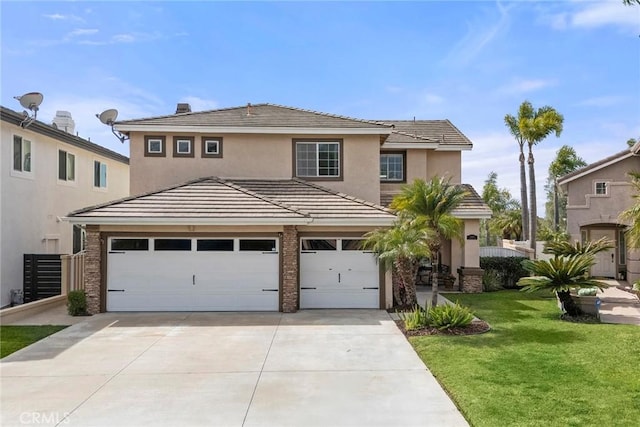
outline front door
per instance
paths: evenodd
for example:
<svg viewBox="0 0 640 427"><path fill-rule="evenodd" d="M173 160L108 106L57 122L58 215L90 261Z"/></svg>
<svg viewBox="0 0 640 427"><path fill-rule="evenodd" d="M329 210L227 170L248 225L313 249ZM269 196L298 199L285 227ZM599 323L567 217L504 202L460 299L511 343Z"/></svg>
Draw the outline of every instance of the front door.
<svg viewBox="0 0 640 427"><path fill-rule="evenodd" d="M591 275L595 277L604 277L615 278L615 269L616 265L615 260L615 249L613 248L608 250L600 252L596 255L596 263L591 270ZM595 241L604 237L610 240L612 243L615 242L615 230L590 230L590 240Z"/></svg>

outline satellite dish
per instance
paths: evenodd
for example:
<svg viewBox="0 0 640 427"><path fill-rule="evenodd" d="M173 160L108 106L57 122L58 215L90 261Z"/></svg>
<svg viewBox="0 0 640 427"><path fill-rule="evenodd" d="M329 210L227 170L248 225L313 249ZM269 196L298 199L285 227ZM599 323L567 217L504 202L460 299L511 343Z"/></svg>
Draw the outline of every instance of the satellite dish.
<svg viewBox="0 0 640 427"><path fill-rule="evenodd" d="M39 106L43 101L43 94L36 92L31 92L26 94L19 97L15 97L20 103L22 107L33 111L37 111Z"/></svg>
<svg viewBox="0 0 640 427"><path fill-rule="evenodd" d="M110 125L111 127L117 118L119 112L115 109L109 109L107 110L106 110L100 114L96 114L96 115L103 124Z"/></svg>
<svg viewBox="0 0 640 427"><path fill-rule="evenodd" d="M52 126L54 129L58 129L58 125L54 122L53 121Z"/></svg>

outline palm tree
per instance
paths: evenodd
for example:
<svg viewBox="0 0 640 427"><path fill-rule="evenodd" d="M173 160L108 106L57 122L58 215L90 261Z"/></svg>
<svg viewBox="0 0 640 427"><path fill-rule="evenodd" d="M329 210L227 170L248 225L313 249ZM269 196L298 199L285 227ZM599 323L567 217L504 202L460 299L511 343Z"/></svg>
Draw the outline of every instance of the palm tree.
<svg viewBox="0 0 640 427"><path fill-rule="evenodd" d="M640 172L631 172L627 174L631 177L631 183L635 193L632 197L636 201L632 206L625 210L620 215L620 220L629 222L629 226L625 234L626 234L627 241L629 246L635 248L640 248Z"/></svg>
<svg viewBox="0 0 640 427"><path fill-rule="evenodd" d="M524 101L520 106L517 119L509 115L505 116L505 122L520 144L521 154L520 162L521 164L521 182L524 175L524 168L523 163L524 157L522 144L526 142L528 146L529 184L529 192L530 196L529 203L529 231L530 247L535 250L536 244L537 218L537 204L533 147L544 139L553 132L559 137L563 129L563 116L550 106L544 106L535 110L530 102ZM517 124L517 132L512 128ZM523 212L525 208L523 201ZM526 199L526 193L524 199Z"/></svg>
<svg viewBox="0 0 640 427"><path fill-rule="evenodd" d="M449 178L435 176L428 182L417 178L412 184L404 186L400 194L395 197L391 204L391 208L415 218L422 218L430 229L435 232L435 237L429 241L430 257L433 267L432 306L437 305L438 285L437 279L440 272L441 259L440 254L443 243L455 237L462 241L463 221L453 216L452 211L457 208L468 193L463 187L450 184Z"/></svg>
<svg viewBox="0 0 640 427"><path fill-rule="evenodd" d="M548 171L549 173L548 182L549 186L553 185L553 197L554 215L553 228L557 232L560 221L560 210L564 211L562 217L566 217L566 195L563 195L562 208L561 207L560 198L561 191L557 183L557 179L562 176L575 171L582 167L587 166L587 164L576 152L574 148L564 144L556 153L555 159L550 163Z"/></svg>
<svg viewBox="0 0 640 427"><path fill-rule="evenodd" d="M482 198L492 211L492 219L489 219L481 220L481 224L485 227L486 246L490 246L491 242L491 220L501 214L507 209L511 200L511 193L506 189L500 189L497 184L497 180L498 176L496 172L492 171L488 176L483 187Z"/></svg>
<svg viewBox="0 0 640 427"><path fill-rule="evenodd" d="M529 237L529 212L527 194L527 188L525 168L525 164L524 145L525 141L521 132L519 124L521 116L528 114L528 111L523 111L524 102L520 107L517 118L509 114L505 115L505 123L516 140L519 146L520 153L519 157L520 167L520 194L521 209L522 239L527 241Z"/></svg>
<svg viewBox="0 0 640 427"><path fill-rule="evenodd" d="M434 232L429 228L424 220L405 217L401 215L391 228L374 230L365 235L364 246L375 252L387 270L391 268L393 278L392 283L394 299L397 305L404 307L412 307L416 305L416 277L419 266L419 260L430 255L429 243L434 237Z"/></svg>
<svg viewBox="0 0 640 427"><path fill-rule="evenodd" d="M584 244L578 242L574 245L567 240L560 240L548 241L545 246L543 253L555 255L554 257L577 255L595 255L600 252L605 251L614 247L611 241L604 237L596 241L590 241Z"/></svg>
<svg viewBox="0 0 640 427"><path fill-rule="evenodd" d="M511 239L518 240L522 239L523 232L521 210L519 206L506 210L492 220L491 227L494 232L500 234L503 239Z"/></svg>

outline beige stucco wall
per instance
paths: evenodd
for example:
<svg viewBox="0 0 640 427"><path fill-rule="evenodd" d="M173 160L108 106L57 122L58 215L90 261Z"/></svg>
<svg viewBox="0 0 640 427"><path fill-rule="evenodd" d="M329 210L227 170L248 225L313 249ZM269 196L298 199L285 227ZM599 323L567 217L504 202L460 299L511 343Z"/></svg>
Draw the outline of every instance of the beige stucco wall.
<svg viewBox="0 0 640 427"><path fill-rule="evenodd" d="M129 166L113 160L20 127L2 121L1 132L1 164L0 168L1 186L0 272L0 298L2 307L10 303L9 289L22 288L23 274L23 253L70 253L72 249L72 225L59 219L74 210L127 196L129 189ZM13 172L13 135L19 135L31 141L32 157L32 174L22 174ZM75 182L69 183L58 181L58 152L59 148L75 155ZM107 164L107 189L97 189L93 187L94 172L93 167L94 159Z"/></svg>
<svg viewBox="0 0 640 427"><path fill-rule="evenodd" d="M194 158L173 158L173 137L179 134L163 134L166 138L166 157L144 157L144 133L136 132L131 135L130 145L131 159L131 194L139 194L164 188L202 177L215 176L226 178L277 178L288 179L294 177L293 162L293 139L300 138L305 139L314 138L308 135L222 134L223 140L223 158L201 158L201 135L190 135L180 134L180 136L195 136L195 144ZM335 180L317 180L311 181L319 185L376 203L379 202L380 189L379 178L379 135L317 135L317 139L343 139L343 179L339 181Z"/></svg>

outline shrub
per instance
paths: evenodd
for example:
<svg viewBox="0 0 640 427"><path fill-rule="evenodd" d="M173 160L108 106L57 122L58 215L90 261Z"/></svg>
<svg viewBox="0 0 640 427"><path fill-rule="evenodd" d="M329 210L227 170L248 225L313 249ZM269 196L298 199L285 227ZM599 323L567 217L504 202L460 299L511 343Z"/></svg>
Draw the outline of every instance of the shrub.
<svg viewBox="0 0 640 427"><path fill-rule="evenodd" d="M428 309L420 307L419 305L416 305L413 310L405 312L399 312L399 316L404 323L406 331L413 330L422 328L428 325Z"/></svg>
<svg viewBox="0 0 640 427"><path fill-rule="evenodd" d="M469 325L473 319L473 314L467 307L463 307L457 303L453 305L448 304L435 306L428 309L428 317L429 325L441 330L450 329L456 327L464 327Z"/></svg>
<svg viewBox="0 0 640 427"><path fill-rule="evenodd" d="M86 295L84 291L78 290L68 292L67 302L67 306L69 315L74 316L79 316L87 314L87 306Z"/></svg>
<svg viewBox="0 0 640 427"><path fill-rule="evenodd" d="M502 282L503 288L518 289L517 283L520 278L525 277L529 275L522 265L522 262L528 258L525 257L480 257L480 267L486 271L495 271Z"/></svg>
<svg viewBox="0 0 640 427"><path fill-rule="evenodd" d="M633 288L634 290L639 291L640 291L640 280L639 280L635 282L634 281Z"/></svg>
<svg viewBox="0 0 640 427"><path fill-rule="evenodd" d="M495 291L503 289L503 280L502 275L496 270L490 269L488 270L484 270L482 280L483 287L483 291L488 292Z"/></svg>

